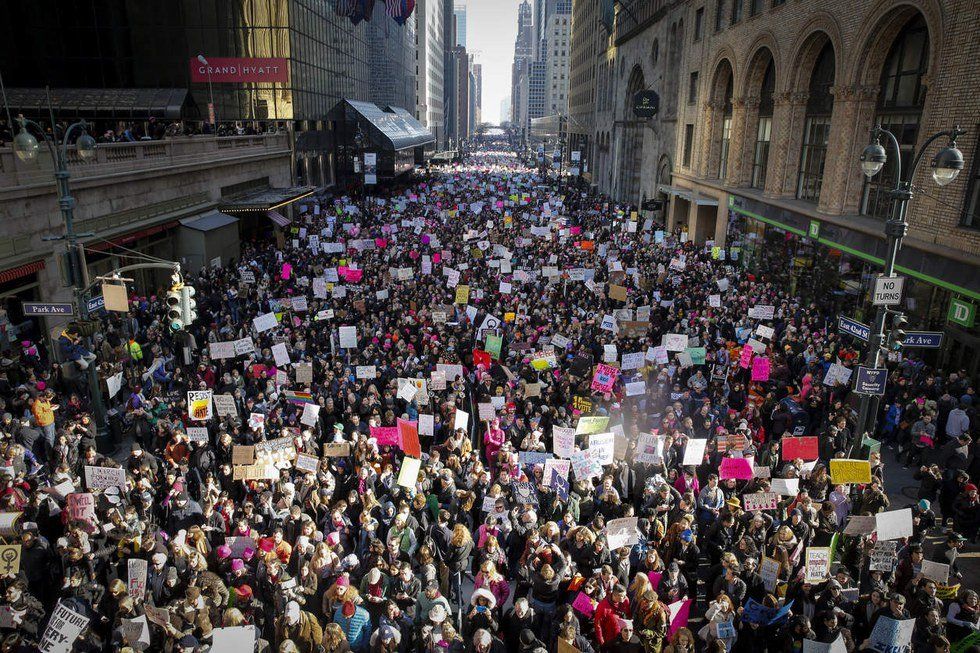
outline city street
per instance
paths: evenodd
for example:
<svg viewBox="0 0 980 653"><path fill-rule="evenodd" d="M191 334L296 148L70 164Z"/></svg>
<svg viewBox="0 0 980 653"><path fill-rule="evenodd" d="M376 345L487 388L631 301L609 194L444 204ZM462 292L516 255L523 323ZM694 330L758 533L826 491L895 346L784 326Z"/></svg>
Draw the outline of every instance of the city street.
<svg viewBox="0 0 980 653"><path fill-rule="evenodd" d="M120 0L12 0L0 32L0 653L980 653L980 124L980 3L975 1L699 0L188 0L161 7Z"/></svg>

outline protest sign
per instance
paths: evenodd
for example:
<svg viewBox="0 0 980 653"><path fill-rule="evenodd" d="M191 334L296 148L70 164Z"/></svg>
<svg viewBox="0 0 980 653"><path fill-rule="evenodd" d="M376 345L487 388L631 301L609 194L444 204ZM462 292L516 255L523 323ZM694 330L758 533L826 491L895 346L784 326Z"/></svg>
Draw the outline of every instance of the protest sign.
<svg viewBox="0 0 980 653"><path fill-rule="evenodd" d="M831 643L824 643L808 639L804 639L802 653L847 653L847 647L842 634L838 633L837 637Z"/></svg>
<svg viewBox="0 0 980 653"><path fill-rule="evenodd" d="M357 349L357 328L354 326L342 326L338 328L339 347L345 349Z"/></svg>
<svg viewBox="0 0 980 653"><path fill-rule="evenodd" d="M90 490L103 490L109 487L115 486L121 488L126 488L126 471L122 468L92 466L86 465L84 469L86 487Z"/></svg>
<svg viewBox="0 0 980 653"><path fill-rule="evenodd" d="M324 457L345 457L350 455L350 443L346 442L332 442L323 444L322 452Z"/></svg>
<svg viewBox="0 0 980 653"><path fill-rule="evenodd" d="M604 364L598 364L591 385L592 390L599 392L610 392L619 374L619 370L608 365Z"/></svg>
<svg viewBox="0 0 980 653"><path fill-rule="evenodd" d="M139 558L130 558L127 562L127 567L128 577L127 584L129 596L133 597L136 601L141 602L145 599L147 580L148 565L147 560Z"/></svg>
<svg viewBox="0 0 980 653"><path fill-rule="evenodd" d="M897 541L892 540L879 540L875 544L870 555L869 568L872 571L891 572L896 560Z"/></svg>
<svg viewBox="0 0 980 653"><path fill-rule="evenodd" d="M879 653L907 653L910 647L913 631L916 623L915 619L898 620L882 615L877 620L870 636L870 649Z"/></svg>
<svg viewBox="0 0 980 653"><path fill-rule="evenodd" d="M606 524L605 531L608 547L612 551L621 547L634 545L639 542L638 521L638 517L625 517L623 518L609 520Z"/></svg>
<svg viewBox="0 0 980 653"><path fill-rule="evenodd" d="M213 414L212 397L212 390L207 390L203 391L187 391L188 412L189 418L193 421L205 421L212 418Z"/></svg>
<svg viewBox="0 0 980 653"><path fill-rule="evenodd" d="M613 463L614 459L615 438L613 433L609 432L591 434L589 438L589 451L595 451L600 464L604 465Z"/></svg>
<svg viewBox="0 0 980 653"><path fill-rule="evenodd" d="M552 426L553 452L560 458L569 458L574 453L576 429Z"/></svg>
<svg viewBox="0 0 980 653"><path fill-rule="evenodd" d="M294 465L297 470L314 473L319 469L320 459L313 455L304 453L298 453Z"/></svg>
<svg viewBox="0 0 980 653"><path fill-rule="evenodd" d="M406 456L402 463L397 480L397 484L403 487L410 488L414 488L418 480L418 476L421 465L421 460Z"/></svg>
<svg viewBox="0 0 980 653"><path fill-rule="evenodd" d="M775 307L772 305L755 305L748 310L748 317L754 319L772 320L774 317L774 313Z"/></svg>
<svg viewBox="0 0 980 653"><path fill-rule="evenodd" d="M603 431L607 428L610 418L607 416L584 416L579 418L576 428L576 434L588 434L599 433Z"/></svg>
<svg viewBox="0 0 980 653"><path fill-rule="evenodd" d="M763 356L757 356L752 360L751 373L751 381L756 382L767 382L770 377L770 362L768 358Z"/></svg>
<svg viewBox="0 0 980 653"><path fill-rule="evenodd" d="M807 547L805 557L805 569L804 582L815 583L821 582L829 576L831 561L831 549L828 547Z"/></svg>
<svg viewBox="0 0 980 653"><path fill-rule="evenodd" d="M256 332L260 333L275 328L278 324L274 311L269 313L263 314L253 318L253 326Z"/></svg>
<svg viewBox="0 0 980 653"><path fill-rule="evenodd" d="M42 653L69 653L73 647L75 641L88 624L89 620L85 615L78 613L66 606L63 601L59 601L47 625L40 643L39 648Z"/></svg>
<svg viewBox="0 0 980 653"><path fill-rule="evenodd" d="M572 607L579 612L587 617L591 618L595 611L597 602L588 595L583 592L579 592L572 604Z"/></svg>
<svg viewBox="0 0 980 653"><path fill-rule="evenodd" d="M212 631L212 645L209 653L249 653L255 649L257 628L251 625L215 628Z"/></svg>
<svg viewBox="0 0 980 653"><path fill-rule="evenodd" d="M688 439L685 449L682 464L686 466L691 465L699 465L703 462L704 454L708 440L706 439Z"/></svg>
<svg viewBox="0 0 980 653"><path fill-rule="evenodd" d="M776 559L767 557L763 557L760 566L760 575L763 581L764 587L768 593L775 593L776 586L778 582L778 575L780 568L780 562Z"/></svg>
<svg viewBox="0 0 980 653"><path fill-rule="evenodd" d="M832 387L839 385L848 386L852 374L852 370L843 366L838 363L832 363L827 370L822 384Z"/></svg>
<svg viewBox="0 0 980 653"><path fill-rule="evenodd" d="M745 458L723 458L718 473L719 479L751 480L753 472L751 460Z"/></svg>
<svg viewBox="0 0 980 653"><path fill-rule="evenodd" d="M209 343L209 347L210 357L214 360L219 360L233 358L236 356L235 350L234 341L229 341L227 342L213 342Z"/></svg>
<svg viewBox="0 0 980 653"><path fill-rule="evenodd" d="M777 494L770 492L747 494L743 496L743 509L747 512L753 512L761 510L773 510L777 507L778 499Z"/></svg>
<svg viewBox="0 0 980 653"><path fill-rule="evenodd" d="M818 460L819 454L819 442L817 437L813 436L805 437L783 437L781 441L781 459L784 461L790 461L800 458L806 461Z"/></svg>
<svg viewBox="0 0 980 653"><path fill-rule="evenodd" d="M873 515L855 515L853 514L849 516L847 524L843 532L845 535L858 537L865 535L869 535L875 531L876 525L876 517Z"/></svg>
<svg viewBox="0 0 980 653"><path fill-rule="evenodd" d="M910 508L876 513L876 526L877 538L879 541L896 539L904 537L909 537L913 535L913 530L912 513Z"/></svg>
<svg viewBox="0 0 980 653"><path fill-rule="evenodd" d="M213 395L213 402L216 413L219 417L230 416L237 416L237 407L233 395L229 394Z"/></svg>
<svg viewBox="0 0 980 653"><path fill-rule="evenodd" d="M624 353L621 360L621 368L623 371L637 369L641 368L645 363L645 353L641 351L641 352Z"/></svg>
<svg viewBox="0 0 980 653"><path fill-rule="evenodd" d="M278 343L273 345L271 349L275 360L276 366L281 367L288 366L291 362L288 352L287 347L285 343Z"/></svg>
<svg viewBox="0 0 980 653"><path fill-rule="evenodd" d="M688 346L689 337L685 334L680 334L668 333L663 336L662 346L669 352L683 352Z"/></svg>
<svg viewBox="0 0 980 653"><path fill-rule="evenodd" d="M832 459L830 462L830 471L833 484L849 484L854 483L858 484L869 483L871 480L871 466L869 461L865 460L839 459Z"/></svg>
<svg viewBox="0 0 980 653"><path fill-rule="evenodd" d="M461 429L465 431L467 429L469 418L469 413L458 408L455 410L453 431Z"/></svg>
<svg viewBox="0 0 980 653"><path fill-rule="evenodd" d="M924 577L934 580L940 585L946 585L949 579L949 572L950 568L949 564L936 562L923 559L921 563L921 572Z"/></svg>
<svg viewBox="0 0 980 653"><path fill-rule="evenodd" d="M778 478L771 478L771 491L781 496L796 496L799 491L799 479L797 478L788 479Z"/></svg>
<svg viewBox="0 0 980 653"><path fill-rule="evenodd" d="M542 484L546 487L551 487L552 480L555 474L562 479L567 479L569 473L571 468L571 463L569 460L553 458L550 458L544 461Z"/></svg>

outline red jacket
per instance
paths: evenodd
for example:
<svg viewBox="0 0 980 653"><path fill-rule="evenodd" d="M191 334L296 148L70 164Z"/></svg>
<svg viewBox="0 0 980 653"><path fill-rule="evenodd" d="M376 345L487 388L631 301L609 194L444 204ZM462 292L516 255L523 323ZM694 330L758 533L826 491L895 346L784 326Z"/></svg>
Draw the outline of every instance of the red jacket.
<svg viewBox="0 0 980 653"><path fill-rule="evenodd" d="M600 646L613 641L618 635L621 629L620 620L630 619L631 612L629 599L625 598L620 604L613 603L611 595L607 595L598 605L594 614L594 622L596 638Z"/></svg>

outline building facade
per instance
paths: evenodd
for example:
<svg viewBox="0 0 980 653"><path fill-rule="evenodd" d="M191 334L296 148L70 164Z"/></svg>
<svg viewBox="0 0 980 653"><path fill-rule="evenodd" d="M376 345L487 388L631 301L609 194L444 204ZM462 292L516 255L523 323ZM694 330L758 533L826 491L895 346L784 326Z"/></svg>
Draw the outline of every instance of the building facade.
<svg viewBox="0 0 980 653"><path fill-rule="evenodd" d="M547 54L545 110L545 114L567 116L569 103L570 49L571 22L572 18L570 13L555 13L549 19L549 25L547 31Z"/></svg>
<svg viewBox="0 0 980 653"><path fill-rule="evenodd" d="M446 19L443 0L420 0L416 6L415 14L417 23L415 34L416 44L416 56L414 61L416 93L416 118L431 131L436 140L436 147L440 150L445 149L446 145L444 104L445 84L445 33L444 24Z"/></svg>
<svg viewBox="0 0 980 653"><path fill-rule="evenodd" d="M471 115L470 128L471 133L475 133L476 129L483 122L482 113L482 86L483 82L482 75L482 64L476 63L472 63L471 67L470 106Z"/></svg>
<svg viewBox="0 0 980 653"><path fill-rule="evenodd" d="M595 89L593 146L588 162L592 170L592 181L602 191L622 202L638 206L645 200L655 198L661 183L669 182L672 169L678 109L676 98L687 23L688 0L628 0L617 5L612 32L599 25L599 46L594 77ZM655 117L641 120L633 113L633 99L638 90L654 90L660 97L659 111ZM658 213L645 215L663 222L664 216Z"/></svg>
<svg viewBox="0 0 980 653"><path fill-rule="evenodd" d="M902 308L909 314L912 328L942 329L947 336L943 356L975 374L980 354L980 334L972 317L980 297L980 166L977 148L980 108L974 65L980 55L980 5L969 0L882 0L866 3L829 0L818 4L793 0L716 0L687 3L684 14L686 28L675 150L671 182L661 187L669 197L668 227L682 229L699 242L707 240L740 248L748 258L773 242L792 243L792 265L800 284L814 284L816 264L831 261L832 291L854 296L859 320L870 288L885 256L884 221L890 210L889 188L896 182L895 155L871 181L862 174L859 160L873 126L879 123L897 136L905 175L915 152L933 135L959 125L969 132L956 141L967 162L963 172L944 188L933 182L927 161L950 140L943 136L927 149L912 181L915 193L908 210L909 231L898 257L898 274L906 278Z"/></svg>
<svg viewBox="0 0 980 653"><path fill-rule="evenodd" d="M469 116L469 91L470 85L469 56L465 49L459 45L450 49L449 69L446 79L448 103L446 107L446 125L447 137L456 143L468 138L470 121Z"/></svg>
<svg viewBox="0 0 980 653"><path fill-rule="evenodd" d="M596 85L595 74L600 41L600 30L598 6L600 0L574 0L570 36L569 91L568 95L569 115L567 126L569 145L569 151L579 151L583 165L583 178L591 179L592 146L593 142Z"/></svg>
<svg viewBox="0 0 980 653"><path fill-rule="evenodd" d="M467 48L467 8L465 2L455 2L453 5L453 11L456 25L455 30L456 35L454 45Z"/></svg>
<svg viewBox="0 0 980 653"><path fill-rule="evenodd" d="M530 67L534 57L534 36L531 4L528 0L524 0L518 8L518 29L515 44L514 60L512 66L511 99L511 119L519 138L527 138L529 123L528 112Z"/></svg>
<svg viewBox="0 0 980 653"><path fill-rule="evenodd" d="M418 16L415 12L401 25L393 21L385 14L385 3L376 3L371 21L367 22L365 29L367 29L371 78L369 100L380 106L396 106L414 111L417 102L416 85L416 31L416 23Z"/></svg>

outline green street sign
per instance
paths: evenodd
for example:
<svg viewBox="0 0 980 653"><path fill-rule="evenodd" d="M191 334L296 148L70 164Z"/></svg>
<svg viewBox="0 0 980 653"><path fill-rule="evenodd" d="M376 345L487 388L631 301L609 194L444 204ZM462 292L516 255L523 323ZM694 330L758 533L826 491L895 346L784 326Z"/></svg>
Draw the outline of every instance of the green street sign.
<svg viewBox="0 0 980 653"><path fill-rule="evenodd" d="M974 326L976 314L976 308L975 304L954 297L951 300L947 316L948 321L971 329Z"/></svg>
<svg viewBox="0 0 980 653"><path fill-rule="evenodd" d="M815 239L819 238L820 230L820 222L816 220L811 220L809 223L808 233L809 237Z"/></svg>

